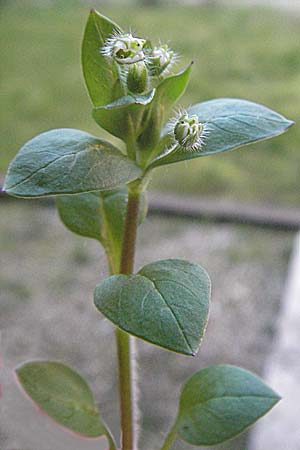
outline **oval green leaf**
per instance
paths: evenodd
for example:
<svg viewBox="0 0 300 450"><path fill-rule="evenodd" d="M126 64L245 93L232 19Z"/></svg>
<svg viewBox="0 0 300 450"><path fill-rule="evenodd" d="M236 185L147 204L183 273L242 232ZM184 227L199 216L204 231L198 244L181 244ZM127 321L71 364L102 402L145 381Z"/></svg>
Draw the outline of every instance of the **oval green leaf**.
<svg viewBox="0 0 300 450"><path fill-rule="evenodd" d="M86 84L92 103L96 106L108 103L112 100L112 91L118 77L117 69L113 63L107 58L102 55L101 50L106 39L112 35L116 31L120 31L120 27L109 19L99 13L95 10L91 10L87 23L82 44L82 63L83 73Z"/></svg>
<svg viewBox="0 0 300 450"><path fill-rule="evenodd" d="M71 129L58 129L42 133L26 143L21 149L9 167L5 182L4 189L9 195L24 197L38 197L63 194L73 194L90 191L114 189L139 177L142 172L140 168L122 154L119 150L109 143L82 131Z"/></svg>
<svg viewBox="0 0 300 450"><path fill-rule="evenodd" d="M95 304L101 313L121 329L146 341L176 352L192 356L196 354L205 331L208 317L210 293L210 280L206 272L201 266L184 261L175 259L155 262L144 267L135 275L120 275L109 277L96 287L94 297Z"/></svg>
<svg viewBox="0 0 300 450"><path fill-rule="evenodd" d="M244 145L276 136L285 132L294 122L288 120L281 115L261 105L244 100L238 99L225 98L223 99L217 99L197 104L188 109L188 114L194 114L198 116L200 122L207 125L208 134L202 147L196 151L187 151L182 148L177 146L169 147L153 161L152 166L158 166L209 155L234 149Z"/></svg>
<svg viewBox="0 0 300 450"><path fill-rule="evenodd" d="M70 368L59 362L47 361L36 361L27 363L16 370L17 377L23 389L39 408L59 424L85 437L97 437L108 434L101 421L98 410L94 401L92 393L86 382L80 375Z"/></svg>
<svg viewBox="0 0 300 450"><path fill-rule="evenodd" d="M123 235L128 198L128 190L123 188L118 190L98 192L93 192L75 195L61 196L57 197L56 204L60 217L65 226L73 232L84 237L93 238L99 241L104 247L106 251L110 267L111 272L115 273L119 271L119 264L123 239ZM142 194L140 204L139 223L142 223L147 213L147 206L146 195Z"/></svg>
<svg viewBox="0 0 300 450"><path fill-rule="evenodd" d="M100 192L89 192L87 193L72 195L67 195L57 196L56 203L57 209L61 220L68 229L77 234L86 237L95 239L102 242L102 216L101 212L102 206L102 198Z"/></svg>
<svg viewBox="0 0 300 450"><path fill-rule="evenodd" d="M202 445L207 446L219 444L239 434L265 414L280 400L279 396L260 379L250 372L240 368L228 365L215 365L204 369L193 375L184 386L180 400L179 412L176 424L177 434L189 444L198 446Z"/></svg>

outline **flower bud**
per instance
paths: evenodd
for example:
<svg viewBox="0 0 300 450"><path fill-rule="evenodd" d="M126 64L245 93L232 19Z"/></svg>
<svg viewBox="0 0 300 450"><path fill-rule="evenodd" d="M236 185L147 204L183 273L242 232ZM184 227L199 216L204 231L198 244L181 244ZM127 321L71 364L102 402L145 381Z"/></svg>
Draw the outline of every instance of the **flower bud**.
<svg viewBox="0 0 300 450"><path fill-rule="evenodd" d="M207 125L199 122L197 115L193 115L189 116L187 112L183 112L180 116L175 123L174 130L174 136L176 141L180 146L186 150L190 150L195 151L200 150L204 143L206 137L208 133Z"/></svg>
<svg viewBox="0 0 300 450"><path fill-rule="evenodd" d="M127 89L133 93L137 93L138 94L142 93L146 91L148 87L148 71L146 66L144 62L138 62L134 64L133 64L128 67L127 79L126 83L127 87Z"/></svg>
<svg viewBox="0 0 300 450"><path fill-rule="evenodd" d="M168 45L162 45L158 47L154 47L151 54L148 58L148 65L152 76L159 76L167 73L170 69L172 65L176 62L178 58L177 54L168 47Z"/></svg>

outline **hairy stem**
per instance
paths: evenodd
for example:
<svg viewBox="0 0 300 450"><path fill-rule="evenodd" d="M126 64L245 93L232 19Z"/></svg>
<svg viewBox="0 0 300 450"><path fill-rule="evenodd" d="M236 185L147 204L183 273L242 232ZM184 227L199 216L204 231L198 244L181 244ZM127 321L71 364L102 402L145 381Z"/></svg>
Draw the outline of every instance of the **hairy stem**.
<svg viewBox="0 0 300 450"><path fill-rule="evenodd" d="M175 439L176 435L176 425L174 425L167 436L162 447L161 446L161 450L169 450L171 447Z"/></svg>
<svg viewBox="0 0 300 450"><path fill-rule="evenodd" d="M136 406L134 400L134 357L132 345L133 338L129 335L118 328L116 334L118 356L119 374L120 405L122 438L121 450L136 450L136 432L135 428L136 422ZM129 274L133 273L134 263L135 247L138 219L140 193L129 188L128 197L128 202L122 250L120 265L120 274Z"/></svg>

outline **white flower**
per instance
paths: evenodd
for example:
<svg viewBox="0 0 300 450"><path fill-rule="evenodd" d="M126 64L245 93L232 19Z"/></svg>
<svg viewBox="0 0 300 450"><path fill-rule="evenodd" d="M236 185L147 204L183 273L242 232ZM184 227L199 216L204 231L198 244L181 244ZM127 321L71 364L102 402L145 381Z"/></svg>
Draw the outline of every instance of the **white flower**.
<svg viewBox="0 0 300 450"><path fill-rule="evenodd" d="M105 44L101 49L101 53L105 56L109 57L119 64L123 65L132 64L141 61L145 60L145 55L143 50L146 40L134 36L130 33L115 32L110 38L106 39Z"/></svg>

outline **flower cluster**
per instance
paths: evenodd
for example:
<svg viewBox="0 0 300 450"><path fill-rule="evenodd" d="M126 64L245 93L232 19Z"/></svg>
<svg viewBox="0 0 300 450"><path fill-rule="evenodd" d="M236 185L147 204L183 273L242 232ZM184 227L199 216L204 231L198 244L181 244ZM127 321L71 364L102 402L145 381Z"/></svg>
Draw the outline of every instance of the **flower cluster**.
<svg viewBox="0 0 300 450"><path fill-rule="evenodd" d="M153 47L149 41L135 36L131 33L124 33L116 31L106 40L101 52L104 56L111 59L117 66L120 80L125 88L125 91L134 94L141 94L147 91L169 73L171 68L178 59L178 55L166 44L161 44ZM209 132L207 124L200 123L197 115L190 115L184 110L180 110L176 116L169 123L170 128L173 139L173 145L187 151L198 151L202 149L206 138Z"/></svg>
<svg viewBox="0 0 300 450"><path fill-rule="evenodd" d="M152 47L149 41L135 36L131 33L114 32L105 42L100 52L105 56L111 58L117 65L120 78L127 90L133 93L142 93L149 89L153 83L155 78L164 76L169 72L171 68L178 59L177 54L169 48L166 44L158 46Z"/></svg>

